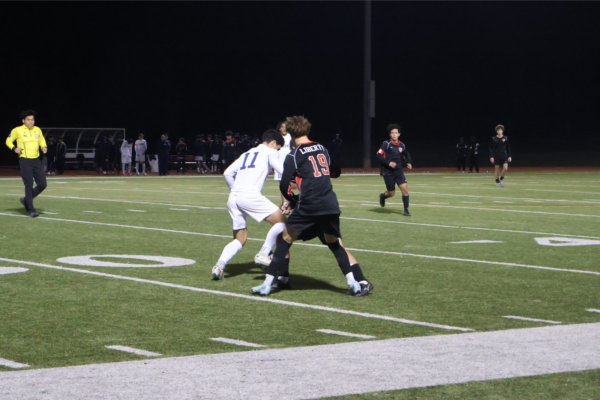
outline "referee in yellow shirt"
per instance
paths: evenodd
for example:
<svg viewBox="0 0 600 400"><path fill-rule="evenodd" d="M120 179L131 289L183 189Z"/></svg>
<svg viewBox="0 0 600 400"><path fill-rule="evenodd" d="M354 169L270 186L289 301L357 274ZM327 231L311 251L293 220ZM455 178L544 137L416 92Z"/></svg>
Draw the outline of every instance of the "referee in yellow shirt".
<svg viewBox="0 0 600 400"><path fill-rule="evenodd" d="M35 126L35 112L32 110L26 110L21 113L23 125L13 129L6 140L6 145L13 151L19 155L19 161L21 174L25 187L25 197L19 199L32 218L40 216L33 206L33 199L41 193L47 186L43 163L40 157L40 148L44 155L47 151L47 145L41 130ZM37 186L33 188L34 180Z"/></svg>

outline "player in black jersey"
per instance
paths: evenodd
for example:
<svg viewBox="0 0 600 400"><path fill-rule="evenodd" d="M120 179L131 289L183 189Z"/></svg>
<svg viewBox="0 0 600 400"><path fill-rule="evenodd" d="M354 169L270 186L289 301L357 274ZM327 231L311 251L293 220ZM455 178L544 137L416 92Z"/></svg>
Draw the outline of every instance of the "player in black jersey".
<svg viewBox="0 0 600 400"><path fill-rule="evenodd" d="M270 294L272 285L275 278L282 271L285 264L285 257L294 241L301 237L301 235L317 226L324 234L326 244L335 256L339 266L346 278L351 292L354 296L363 296L369 294L369 288L356 280L352 271L348 255L346 251L339 241L341 234L339 223L340 210L336 195L333 191L330 179L330 157L324 145L311 141L308 137L311 126L310 122L302 116L295 116L286 118L286 127L297 147L285 157L283 174L280 184L280 191L295 210L287 220L282 239L278 244L269 267L263 284L252 288L253 293L266 296ZM291 196L288 189L290 180L295 173L299 190L298 200Z"/></svg>
<svg viewBox="0 0 600 400"><path fill-rule="evenodd" d="M400 134L400 126L396 124L391 124L386 128L390 137L390 141L384 141L377 153L377 157L381 163L381 175L384 179L387 191L380 194L380 203L381 207L385 207L385 200L394 196L396 183L401 190L405 216L411 216L409 209L409 201L408 184L403 172L403 161L409 170L412 169L412 161L410 155L406 149L405 144L399 141Z"/></svg>
<svg viewBox="0 0 600 400"><path fill-rule="evenodd" d="M497 187L504 187L503 180L506 174L508 167L508 163L512 161L510 145L507 136L504 136L504 125L497 125L495 128L497 135L493 137L489 147L491 163L495 165L495 179Z"/></svg>

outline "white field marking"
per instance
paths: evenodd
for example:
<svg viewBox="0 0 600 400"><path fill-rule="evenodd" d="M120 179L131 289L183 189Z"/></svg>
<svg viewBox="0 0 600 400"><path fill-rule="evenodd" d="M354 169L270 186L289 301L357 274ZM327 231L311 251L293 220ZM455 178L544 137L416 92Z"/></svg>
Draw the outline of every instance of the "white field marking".
<svg viewBox="0 0 600 400"><path fill-rule="evenodd" d="M550 237L548 238L535 238L538 244L546 246L562 247L563 246L571 246L594 245L600 245L600 240L579 239L573 238Z"/></svg>
<svg viewBox="0 0 600 400"><path fill-rule="evenodd" d="M587 309L588 312L600 313L600 310L596 309Z"/></svg>
<svg viewBox="0 0 600 400"><path fill-rule="evenodd" d="M333 330L325 329L318 329L315 331L327 334L332 334L342 336L353 337L365 339L374 339L377 337L375 336L359 334L356 334L345 332Z"/></svg>
<svg viewBox="0 0 600 400"><path fill-rule="evenodd" d="M58 215L58 213L50 212L41 212L41 214L56 215Z"/></svg>
<svg viewBox="0 0 600 400"><path fill-rule="evenodd" d="M248 342L240 340L236 340L224 338L211 338L211 340L219 342L241 346L257 348L263 348L268 346Z"/></svg>
<svg viewBox="0 0 600 400"><path fill-rule="evenodd" d="M501 241L485 240L474 240L476 241L471 241L453 242L449 242L452 244L463 244L480 243L505 243Z"/></svg>
<svg viewBox="0 0 600 400"><path fill-rule="evenodd" d="M164 188L161 190L137 189L133 189L127 188L128 189L114 188L92 188L94 189L85 188L86 191L92 190L93 191L128 191L143 192L164 193L166 190L170 193L186 194L207 195L229 195L229 193L219 192L213 192L191 191L175 191L170 188ZM68 188L73 190L77 190L77 188Z"/></svg>
<svg viewBox="0 0 600 400"><path fill-rule="evenodd" d="M174 267L191 265L195 263L195 260L182 258L158 256L136 255L88 255L86 256L79 256L65 257L57 259L58 262L72 265L96 267L130 267L145 268L168 267ZM159 262L157 264L122 263L117 263L95 260L93 258L114 258L140 260Z"/></svg>
<svg viewBox="0 0 600 400"><path fill-rule="evenodd" d="M558 236L579 238L594 239L600 239L600 237L576 235L547 233L530 231L507 230L490 228L456 226L420 223L410 222L397 221L381 220L365 219L349 217L340 217L340 219L354 220L371 222L396 224L411 225L434 227L443 228L461 229L472 230L490 231L499 232L513 233L530 234L538 234Z"/></svg>
<svg viewBox="0 0 600 400"><path fill-rule="evenodd" d="M542 200L524 200L524 202L539 203L543 203L546 201Z"/></svg>
<svg viewBox="0 0 600 400"><path fill-rule="evenodd" d="M134 212L139 212L144 213L147 211L143 210L137 210L131 209L127 211Z"/></svg>
<svg viewBox="0 0 600 400"><path fill-rule="evenodd" d="M183 206L192 208L203 209L210 209L227 210L227 207L213 207L199 206L189 205L175 204L163 203L145 202L141 202L121 200L104 199L92 198L76 197L68 196L45 196L43 197L50 198L68 199L75 200L82 200L101 201L122 203L135 204L152 205L175 206Z"/></svg>
<svg viewBox="0 0 600 400"><path fill-rule="evenodd" d="M526 321L537 322L553 324L562 324L562 322L558 321L547 320L530 318L525 317L513 316L503 316L503 318L521 320Z"/></svg>
<svg viewBox="0 0 600 400"><path fill-rule="evenodd" d="M2 358L0 358L0 365L15 369L27 368L30 367L29 365L16 362Z"/></svg>
<svg viewBox="0 0 600 400"><path fill-rule="evenodd" d="M600 195L600 192L594 192L574 191L563 191L559 190L539 189L533 189L529 188L531 189L525 189L523 190L532 191L538 191L551 192L568 193L587 194L591 194Z"/></svg>
<svg viewBox="0 0 600 400"><path fill-rule="evenodd" d="M429 204L443 205L447 205L451 203L444 203L430 202Z"/></svg>
<svg viewBox="0 0 600 400"><path fill-rule="evenodd" d="M236 293L226 292L186 286L164 282L104 273L74 268L63 267L52 265L12 259L0 258L0 261L4 261L53 269L80 273L142 283L154 284L155 285L204 293L214 294L270 303L297 307L363 317L384 320L412 325L416 325L449 330L455 330L465 332L475 331L473 329L443 325L392 317L348 310L302 303L280 300L261 296L251 295L244 295Z"/></svg>
<svg viewBox="0 0 600 400"><path fill-rule="evenodd" d="M117 183L121 184L122 183L127 183L124 181L114 181L110 180L112 181L81 181L76 183L92 184L96 184L101 183L99 184L109 183L107 184Z"/></svg>
<svg viewBox="0 0 600 400"><path fill-rule="evenodd" d="M488 264L489 265L498 265L518 267L563 272L578 273L596 275L600 275L600 272L593 271L579 270L563 269L548 267L521 264L467 259L417 254L394 252L390 252L374 250L351 248L347 248L350 250L360 252L407 256L432 259L439 259L453 261ZM145 230L185 234L202 236L217 237L230 239L231 235L220 235L194 232L170 230L159 228L153 228L106 223L93 222L89 221L70 220L57 218L39 217L37 219L87 224ZM296 245L303 246L326 248L327 246L307 243L296 243ZM0 213L0 215L18 217L28 218L28 216L22 215L16 215L4 213ZM246 240L264 242L264 239L252 238ZM357 218L350 218L345 219L362 220Z"/></svg>
<svg viewBox="0 0 600 400"><path fill-rule="evenodd" d="M473 195L452 194L444 193L416 192L411 192L411 194L421 194L438 196L461 197L477 198L492 199L499 199L512 201L515 200L540 200L548 202L576 203L591 203L588 201L578 200L556 199L544 199L522 198L493 196ZM574 192L566 192L569 193L576 193ZM493 189L498 189L494 187ZM528 188L524 190L529 190Z"/></svg>
<svg viewBox="0 0 600 400"><path fill-rule="evenodd" d="M461 203L470 204L483 204L480 202L470 202L464 201Z"/></svg>
<svg viewBox="0 0 600 400"><path fill-rule="evenodd" d="M478 207L478 208L469 207L451 206L424 204L411 203L412 206L429 207L449 208L458 209L463 209L484 211L505 212L523 213L530 214L558 215L563 216L585 217L588 218L600 218L600 215L580 214L560 213L550 212L534 211L516 210L504 209L498 208L498 209ZM388 203L394 205L403 205L400 203Z"/></svg>
<svg viewBox="0 0 600 400"><path fill-rule="evenodd" d="M93 213L100 214L104 212L96 211L81 211L84 213Z"/></svg>
<svg viewBox="0 0 600 400"><path fill-rule="evenodd" d="M114 345L110 346L105 346L106 348L114 350L121 351L125 352L148 357L157 357L162 356L162 354L134 348L126 346Z"/></svg>
<svg viewBox="0 0 600 400"><path fill-rule="evenodd" d="M172 208L170 208L170 209L170 210L181 211L189 211L189 209Z"/></svg>
<svg viewBox="0 0 600 400"><path fill-rule="evenodd" d="M28 269L27 268L15 267L0 267L0 275L7 275L9 274L20 273L28 271Z"/></svg>
<svg viewBox="0 0 600 400"><path fill-rule="evenodd" d="M498 203L509 204L513 204L516 202L506 201L494 201L494 203Z"/></svg>

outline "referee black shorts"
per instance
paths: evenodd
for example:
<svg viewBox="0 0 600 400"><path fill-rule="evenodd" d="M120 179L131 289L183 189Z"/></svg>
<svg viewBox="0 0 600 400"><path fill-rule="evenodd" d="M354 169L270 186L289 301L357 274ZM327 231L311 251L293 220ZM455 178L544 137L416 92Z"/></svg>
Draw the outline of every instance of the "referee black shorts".
<svg viewBox="0 0 600 400"><path fill-rule="evenodd" d="M401 185L408 182L407 181L402 169L392 171L384 171L382 174L386 187L387 191L396 191L396 185L400 186Z"/></svg>
<svg viewBox="0 0 600 400"><path fill-rule="evenodd" d="M507 158L505 157L498 157L494 158L494 165L502 166L506 163L508 163Z"/></svg>
<svg viewBox="0 0 600 400"><path fill-rule="evenodd" d="M302 215L295 210L286 221L286 226L300 233L299 239L306 241L318 236L323 235L324 240L324 234L328 234L340 238L341 236L341 232L339 222L339 214L332 214L309 216Z"/></svg>

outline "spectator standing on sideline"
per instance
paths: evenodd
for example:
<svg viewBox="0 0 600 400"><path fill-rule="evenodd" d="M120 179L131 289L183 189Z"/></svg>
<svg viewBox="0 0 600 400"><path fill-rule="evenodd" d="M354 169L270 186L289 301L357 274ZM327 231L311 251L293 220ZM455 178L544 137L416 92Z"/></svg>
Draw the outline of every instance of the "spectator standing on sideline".
<svg viewBox="0 0 600 400"><path fill-rule="evenodd" d="M254 147L252 142L249 139L247 134L244 134L240 143L239 144L239 150L240 154L242 154Z"/></svg>
<svg viewBox="0 0 600 400"><path fill-rule="evenodd" d="M49 135L47 139L47 146L48 150L46 154L47 160L47 175L56 175L55 168L56 170L56 162L57 144L53 136Z"/></svg>
<svg viewBox="0 0 600 400"><path fill-rule="evenodd" d="M495 166L495 179L497 187L504 187L503 181L508 168L508 163L512 162L511 150L507 136L504 136L504 125L497 125L495 128L497 135L493 137L489 147L491 163Z"/></svg>
<svg viewBox="0 0 600 400"><path fill-rule="evenodd" d="M105 145L106 138L103 136L99 136L94 146L94 163L98 174L106 174L105 167L107 154L106 153L106 143Z"/></svg>
<svg viewBox="0 0 600 400"><path fill-rule="evenodd" d="M342 156L343 142L341 138L339 133L337 133L334 140L330 143L329 151L331 159L331 177L334 178L341 176L341 162Z"/></svg>
<svg viewBox="0 0 600 400"><path fill-rule="evenodd" d="M220 168L220 163L221 153L223 146L220 135L216 135L211 143L211 155L212 153L211 159L212 163L211 165L212 173L217 173Z"/></svg>
<svg viewBox="0 0 600 400"><path fill-rule="evenodd" d="M204 174L208 169L204 161L206 157L206 146L204 136L201 134L196 136L196 139L193 145L194 158L195 158L197 173L200 174L200 173Z"/></svg>
<svg viewBox="0 0 600 400"><path fill-rule="evenodd" d="M60 176L64 174L64 168L66 159L67 147L62 137L59 137L58 140L56 156L56 166L57 172Z"/></svg>
<svg viewBox="0 0 600 400"><path fill-rule="evenodd" d="M115 164L116 150L114 141L114 137L112 135L108 137L108 140L106 144L107 162L107 166L108 174L113 175L115 174Z"/></svg>
<svg viewBox="0 0 600 400"><path fill-rule="evenodd" d="M457 169L460 173L461 167L463 172L465 172L466 168L466 158L468 150L468 146L464 141L464 137L460 137L459 142L456 146L457 164Z"/></svg>
<svg viewBox="0 0 600 400"><path fill-rule="evenodd" d="M469 159L470 167L470 171L468 172L472 173L473 171L474 166L475 168L477 173L479 173L479 144L475 136L471 136L471 141L469 147L469 152L470 156Z"/></svg>
<svg viewBox="0 0 600 400"><path fill-rule="evenodd" d="M227 131L225 134L226 139L224 143L223 142L223 147L221 153L222 167L225 171L240 155L238 145L236 140L235 140L231 131Z"/></svg>
<svg viewBox="0 0 600 400"><path fill-rule="evenodd" d="M404 143L399 140L400 134L400 126L396 124L389 124L387 129L390 139L389 141L384 141L377 153L377 157L381 163L381 176L383 177L387 191L380 194L380 203L381 207L385 207L385 199L395 196L395 186L397 185L401 189L404 208L404 216L411 216L409 210L409 201L408 184L403 172L403 161L405 161L408 169L412 169L412 161Z"/></svg>
<svg viewBox="0 0 600 400"><path fill-rule="evenodd" d="M26 110L21 113L21 117L23 125L13 129L6 140L6 144L10 150L19 155L19 163L21 175L25 186L25 197L20 198L20 201L32 218L38 217L39 213L35 209L33 203L33 199L39 195L47 186L43 163L40 157L40 151L45 154L47 153L47 144L40 128L35 125L35 117L36 113L32 110ZM36 187L33 186L35 180Z"/></svg>
<svg viewBox="0 0 600 400"><path fill-rule="evenodd" d="M122 175L132 175L131 173L132 153L133 141L130 137L126 140L124 140L121 146L121 151Z"/></svg>
<svg viewBox="0 0 600 400"><path fill-rule="evenodd" d="M177 163L176 167L178 175L181 170L182 175L186 173L185 158L187 154L187 146L185 142L185 139L183 137L179 139L179 142L176 147L176 151Z"/></svg>
<svg viewBox="0 0 600 400"><path fill-rule="evenodd" d="M148 147L147 142L144 138L144 134L141 132L138 136L138 140L136 140L135 144L135 156L136 160L135 169L137 175L139 176L140 174L138 166L141 165L142 167L142 173L145 177L146 173L146 166L145 162L146 156L146 152Z"/></svg>
<svg viewBox="0 0 600 400"><path fill-rule="evenodd" d="M160 176L168 175L168 159L170 155L170 145L166 138L166 134L162 134L157 146L158 151L159 171Z"/></svg>

